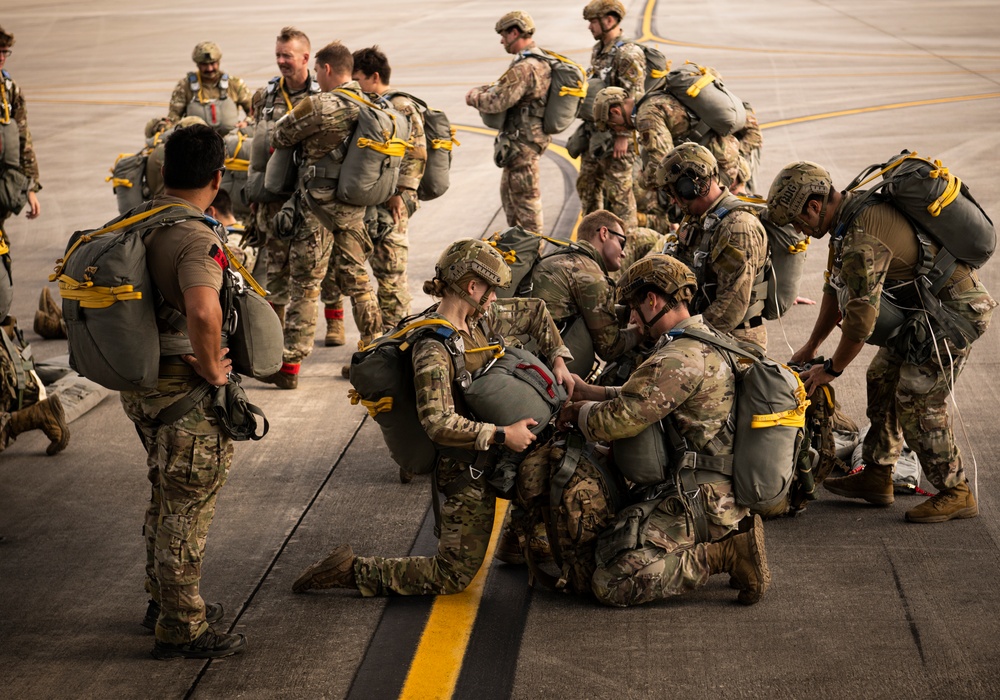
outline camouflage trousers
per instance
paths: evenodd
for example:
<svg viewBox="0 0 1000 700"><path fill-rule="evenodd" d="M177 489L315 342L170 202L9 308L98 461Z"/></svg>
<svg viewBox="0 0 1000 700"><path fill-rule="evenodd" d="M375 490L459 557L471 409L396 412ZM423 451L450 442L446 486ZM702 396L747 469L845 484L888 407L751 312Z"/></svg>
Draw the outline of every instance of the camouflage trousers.
<svg viewBox="0 0 1000 700"><path fill-rule="evenodd" d="M358 588L364 596L389 595L435 595L459 593L469 585L484 561L494 522L496 499L493 489L482 480L470 482L455 493L444 498L440 505L440 534L437 554L432 557L405 557L401 558L359 557L355 560L354 571ZM467 471L469 464L443 458L438 466L438 489L444 489Z"/></svg>
<svg viewBox="0 0 1000 700"><path fill-rule="evenodd" d="M373 248L369 262L378 285L376 294L382 318L382 327L389 330L405 317L409 315L412 298L406 273L408 261L409 246L408 237L408 216L404 209L401 220L390 227L385 234L377 239L372 239ZM337 283L335 266L332 258L321 288L321 300L326 307L340 306L341 301L341 290Z"/></svg>
<svg viewBox="0 0 1000 700"><path fill-rule="evenodd" d="M146 545L146 589L152 599L160 604L161 612L155 630L159 641L177 644L193 640L206 630L205 607L199 588L208 530L214 516L217 496L227 479L233 454L232 441L221 432L211 413L209 396L173 424L165 425L153 418L159 411L183 396L201 382L200 378L162 378L151 392L122 392L121 399L125 412L137 427L147 454L148 479L151 485L151 497L146 513L143 531Z"/></svg>
<svg viewBox="0 0 1000 700"><path fill-rule="evenodd" d="M693 591L707 583L711 573L707 558L705 543L696 542L695 529L682 502L675 496L663 500L640 527L639 546L621 553L605 568L598 566L592 580L592 591L599 601L609 606L624 607L646 603ZM738 521L749 512L732 501L731 487L727 484L725 488L730 505L720 518L708 517L708 532L711 543L718 541L736 529ZM701 486L701 498L705 499L712 488L710 484Z"/></svg>
<svg viewBox="0 0 1000 700"><path fill-rule="evenodd" d="M961 350L946 339L938 342L941 363L935 353L923 365L912 364L896 353L886 348L880 348L867 369L867 415L871 424L863 443L862 456L865 464L894 465L901 454L903 438L917 456L925 476L938 490L957 486L966 479L959 450L955 442L952 424L947 405L951 387L958 378L970 353L971 345ZM945 305L957 308L963 316L972 322L981 335L988 327L995 302L980 285Z"/></svg>
<svg viewBox="0 0 1000 700"><path fill-rule="evenodd" d="M609 156L598 160L585 153L581 156L581 167L576 185L581 205L581 211L585 215L598 209L607 209L624 221L626 233L637 226L636 203L633 187L633 165L636 155L630 151L622 160Z"/></svg>
<svg viewBox="0 0 1000 700"><path fill-rule="evenodd" d="M500 192L501 200L509 227L518 225L526 230L544 234L541 195L540 153L531 145L515 142L516 153L502 169Z"/></svg>
<svg viewBox="0 0 1000 700"><path fill-rule="evenodd" d="M267 240L267 286L269 293L268 299L272 304L286 306L284 326L284 343L283 362L295 364L302 362L312 351L314 345L318 312L317 303L320 293L320 286L331 255L333 236L310 212L305 210L302 224L289 239L280 239L269 233Z"/></svg>

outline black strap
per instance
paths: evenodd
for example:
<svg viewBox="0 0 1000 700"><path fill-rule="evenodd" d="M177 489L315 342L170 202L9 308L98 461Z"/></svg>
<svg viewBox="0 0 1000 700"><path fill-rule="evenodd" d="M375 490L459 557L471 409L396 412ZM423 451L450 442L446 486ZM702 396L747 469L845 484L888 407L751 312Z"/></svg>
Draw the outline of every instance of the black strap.
<svg viewBox="0 0 1000 700"><path fill-rule="evenodd" d="M205 398L214 387L208 381L203 381L179 399L170 404L159 411L152 418L165 425L172 424L196 407L199 402Z"/></svg>

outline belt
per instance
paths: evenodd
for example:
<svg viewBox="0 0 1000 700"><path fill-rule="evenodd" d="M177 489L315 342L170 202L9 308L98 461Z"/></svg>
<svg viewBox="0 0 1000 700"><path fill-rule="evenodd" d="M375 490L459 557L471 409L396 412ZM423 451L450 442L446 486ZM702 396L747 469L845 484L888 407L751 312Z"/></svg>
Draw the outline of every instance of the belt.
<svg viewBox="0 0 1000 700"><path fill-rule="evenodd" d="M942 290L939 296L948 300L953 300L957 298L962 294L974 288L979 284L979 280L975 271L971 271L969 275Z"/></svg>
<svg viewBox="0 0 1000 700"><path fill-rule="evenodd" d="M178 356L171 356L160 360L158 376L162 378L182 378L193 377L196 373L193 367ZM176 359L171 358L176 357Z"/></svg>

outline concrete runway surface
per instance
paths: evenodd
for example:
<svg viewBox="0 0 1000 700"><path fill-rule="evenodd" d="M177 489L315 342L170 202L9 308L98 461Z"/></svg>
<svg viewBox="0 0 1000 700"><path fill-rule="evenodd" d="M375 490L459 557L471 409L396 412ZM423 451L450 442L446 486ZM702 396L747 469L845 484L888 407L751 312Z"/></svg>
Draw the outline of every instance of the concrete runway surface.
<svg viewBox="0 0 1000 700"><path fill-rule="evenodd" d="M889 509L859 506L824 493L800 516L766 526L773 587L758 605L743 609L721 576L689 597L618 611L527 587L525 570L493 562L465 594L441 600L365 599L346 591L293 597L289 586L302 568L342 541L363 554L403 555L434 548L426 520L430 497L426 479L401 486L376 426L348 402L339 370L352 348L317 348L303 366L299 390L285 393L250 380L245 386L270 417L271 433L260 444L240 444L212 526L202 589L205 599L226 605L225 627L248 635L248 652L219 662L155 662L148 657L153 638L138 625L145 608L141 523L148 492L142 449L114 396L73 424L69 449L47 458L40 433L25 434L0 457L0 691L2 697L489 698L986 698L1000 695L998 485L994 470L998 382L997 330L979 340L956 390L958 436L968 470L978 481L980 518L930 526L905 524L902 513L918 500L904 495ZM117 212L106 172L118 154L139 149L146 120L164 114L171 89L189 69L193 44L214 39L223 49L222 68L258 87L274 74L272 42L280 27L293 23L311 36L315 50L336 37L354 49L378 43L389 55L395 87L410 90L461 124L450 193L420 209L411 222L410 283L416 294L446 242L502 226L491 139L463 98L467 88L495 80L509 62L493 30L495 20L515 5L495 2L217 2L129 3L7 0L0 21L18 40L7 67L25 92L42 174L42 218L9 222L17 288L14 310L40 358L63 354L65 343L38 339L30 329L36 296L72 231L101 225ZM987 212L1000 215L1000 180L996 178L1000 93L1000 15L993 1L793 0L760 2L627 0L626 34L659 46L675 64L688 59L720 69L732 91L753 103L765 130L762 190L785 163L804 158L825 164L841 187L861 169L905 148L938 158L968 183ZM538 43L586 64L592 40L581 17L582 1L517 2L535 18ZM549 230L570 228L578 209L570 163L553 148L543 162L545 216ZM807 337L817 307L799 307L769 327L771 355L783 359ZM864 423L864 371L869 349L834 384L847 413ZM814 241L802 294L819 299L827 247ZM1000 292L996 261L980 271L987 288Z"/></svg>

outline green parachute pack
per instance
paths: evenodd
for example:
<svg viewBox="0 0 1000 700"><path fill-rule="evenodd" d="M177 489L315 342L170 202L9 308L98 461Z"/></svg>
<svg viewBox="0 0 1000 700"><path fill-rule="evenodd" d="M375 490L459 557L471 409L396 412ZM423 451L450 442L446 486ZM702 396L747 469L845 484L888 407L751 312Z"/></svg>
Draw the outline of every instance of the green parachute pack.
<svg viewBox="0 0 1000 700"><path fill-rule="evenodd" d="M721 136L726 136L742 130L746 124L746 109L743 101L726 88L722 80L712 73L710 69L691 62L686 62L667 74L662 89L670 93L697 116L699 121L692 129L690 140L700 143L711 131Z"/></svg>
<svg viewBox="0 0 1000 700"><path fill-rule="evenodd" d="M423 119L427 157L425 169L417 190L418 199L422 201L430 201L443 195L450 188L450 174L453 147L460 144L455 138L456 131L444 111L429 107L427 103L411 94L392 89L381 96L390 101L394 95L401 95L410 100L417 106Z"/></svg>

